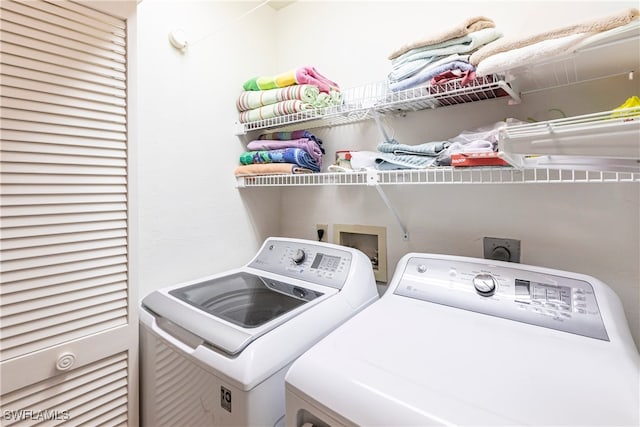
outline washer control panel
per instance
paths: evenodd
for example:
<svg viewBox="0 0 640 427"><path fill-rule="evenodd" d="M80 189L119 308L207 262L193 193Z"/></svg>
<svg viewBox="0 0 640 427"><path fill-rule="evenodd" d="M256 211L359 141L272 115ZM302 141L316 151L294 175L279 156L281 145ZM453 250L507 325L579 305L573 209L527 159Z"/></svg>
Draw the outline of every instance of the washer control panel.
<svg viewBox="0 0 640 427"><path fill-rule="evenodd" d="M609 340L598 306L593 286L585 280L548 274L516 267L496 266L488 263L457 261L433 258L410 257L407 262L394 294L409 297L502 318L603 340Z"/></svg>
<svg viewBox="0 0 640 427"><path fill-rule="evenodd" d="M335 288L340 290L345 282L351 266L352 256L350 252L319 244L274 240L270 240L264 245L259 253L249 265L250 267Z"/></svg>

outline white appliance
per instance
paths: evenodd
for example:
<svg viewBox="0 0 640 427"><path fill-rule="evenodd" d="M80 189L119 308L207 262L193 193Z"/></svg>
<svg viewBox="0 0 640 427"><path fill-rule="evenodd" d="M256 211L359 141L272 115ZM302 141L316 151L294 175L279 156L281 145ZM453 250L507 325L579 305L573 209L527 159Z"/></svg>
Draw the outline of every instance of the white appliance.
<svg viewBox="0 0 640 427"><path fill-rule="evenodd" d="M379 297L370 260L359 250L331 244L294 239L268 238L255 257L244 267L155 291L141 300L141 413L143 426L267 426L282 425L284 421L284 375L292 362L326 334Z"/></svg>
<svg viewBox="0 0 640 427"><path fill-rule="evenodd" d="M551 269L471 258L413 253L401 259L387 291L379 300L346 322L294 362L286 376L286 426L327 426L360 425L364 426L491 425L579 426L596 425L639 425L639 355L631 336L619 299L610 288L593 277Z"/></svg>

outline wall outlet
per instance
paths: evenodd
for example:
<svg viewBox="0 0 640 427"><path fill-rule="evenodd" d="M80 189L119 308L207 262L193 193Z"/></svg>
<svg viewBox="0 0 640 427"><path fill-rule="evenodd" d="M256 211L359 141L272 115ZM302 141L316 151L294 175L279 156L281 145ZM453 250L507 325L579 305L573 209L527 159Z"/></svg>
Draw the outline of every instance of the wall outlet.
<svg viewBox="0 0 640 427"><path fill-rule="evenodd" d="M519 263L520 261L521 244L520 240L514 239L504 238L484 237L483 240L484 258L487 259Z"/></svg>
<svg viewBox="0 0 640 427"><path fill-rule="evenodd" d="M328 224L317 224L316 227L316 233L317 231L316 237L318 241L324 242L328 242Z"/></svg>

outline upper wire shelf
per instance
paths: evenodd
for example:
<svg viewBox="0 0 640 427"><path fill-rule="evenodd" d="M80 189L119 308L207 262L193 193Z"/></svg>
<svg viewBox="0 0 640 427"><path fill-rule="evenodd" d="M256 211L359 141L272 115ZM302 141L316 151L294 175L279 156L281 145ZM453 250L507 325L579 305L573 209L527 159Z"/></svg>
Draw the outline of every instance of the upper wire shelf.
<svg viewBox="0 0 640 427"><path fill-rule="evenodd" d="M320 108L252 122L236 124L236 134L241 135L254 130L271 129L293 130L302 127L307 129L323 126L331 126L356 122L372 118L373 112L402 112L415 111L509 96L512 103L520 103L520 97L510 84L506 83L502 76L490 75L474 79L466 85L462 85L458 79L435 86L422 86L395 92L390 90L386 81L378 82L344 90L342 93L343 105Z"/></svg>
<svg viewBox="0 0 640 427"><path fill-rule="evenodd" d="M640 107L633 107L523 125L507 126L502 130L499 140L499 148L502 157L514 166L522 168L533 167L552 167L561 169L566 168L593 170L607 170L623 172L640 172Z"/></svg>

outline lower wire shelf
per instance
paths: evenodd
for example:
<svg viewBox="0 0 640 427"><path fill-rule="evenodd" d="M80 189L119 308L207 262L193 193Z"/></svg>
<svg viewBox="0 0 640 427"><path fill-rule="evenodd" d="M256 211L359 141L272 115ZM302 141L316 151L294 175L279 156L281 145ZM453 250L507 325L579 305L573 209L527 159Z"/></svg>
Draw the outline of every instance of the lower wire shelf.
<svg viewBox="0 0 640 427"><path fill-rule="evenodd" d="M630 172L618 172L544 168L524 169L509 167L476 167L472 168L438 167L439 168L384 171L371 170L345 173L336 172L326 173L283 175L237 176L237 188L253 187L326 186L402 185L413 184L532 184L557 183L640 183L640 173Z"/></svg>

